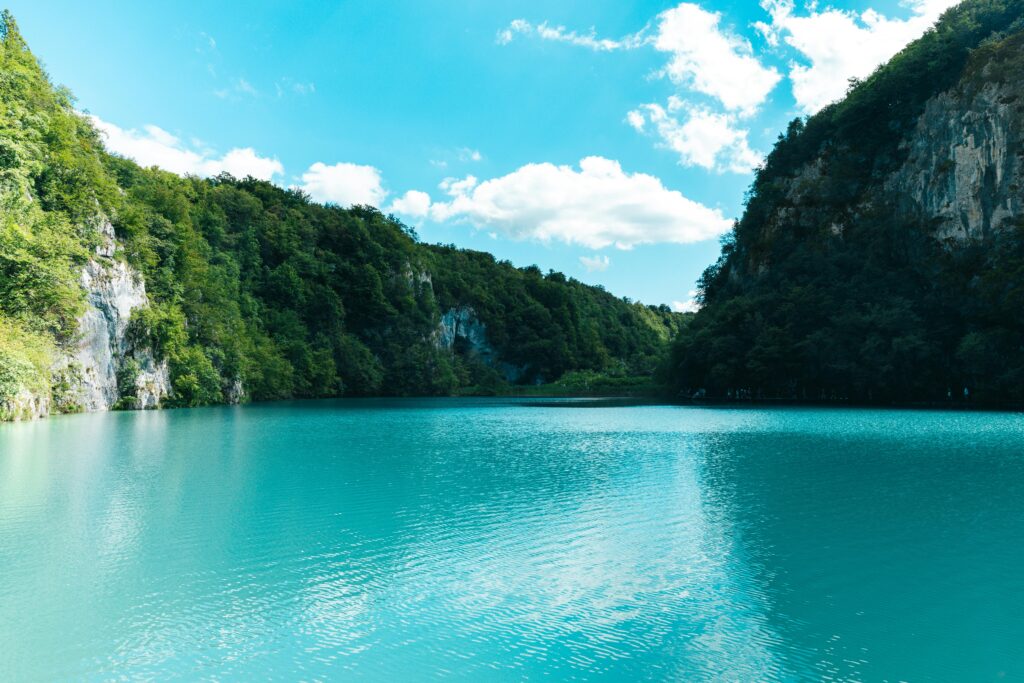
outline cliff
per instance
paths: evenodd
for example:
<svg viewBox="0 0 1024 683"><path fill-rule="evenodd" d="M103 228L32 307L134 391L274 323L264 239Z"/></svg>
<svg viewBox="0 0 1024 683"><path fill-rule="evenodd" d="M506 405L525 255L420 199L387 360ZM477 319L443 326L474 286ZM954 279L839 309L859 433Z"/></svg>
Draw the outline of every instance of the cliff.
<svg viewBox="0 0 1024 683"><path fill-rule="evenodd" d="M957 85L929 100L912 133L903 144L908 158L884 185L883 192L895 198L901 214L930 225L936 238L964 241L979 240L1012 226L1022 210L1022 157L1024 153L1024 36L1017 34L974 56L970 70Z"/></svg>
<svg viewBox="0 0 1024 683"><path fill-rule="evenodd" d="M756 176L745 211L718 262L705 273L699 285L704 306L674 348L664 374L683 395L821 400L920 401L983 400L1001 402L1024 400L1020 379L1024 371L1018 305L1022 285L1022 177L1024 98L1024 2L969 0L948 11L931 31L819 114L791 123Z"/></svg>

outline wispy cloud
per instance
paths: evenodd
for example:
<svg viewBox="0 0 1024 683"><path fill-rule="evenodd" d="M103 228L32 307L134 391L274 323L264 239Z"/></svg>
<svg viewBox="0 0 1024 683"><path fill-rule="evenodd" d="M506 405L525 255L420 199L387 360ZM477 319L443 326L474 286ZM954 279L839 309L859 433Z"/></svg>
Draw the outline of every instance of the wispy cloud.
<svg viewBox="0 0 1024 683"><path fill-rule="evenodd" d="M220 99L224 99L246 97L259 97L259 91L246 78L238 78L228 87L214 90L213 94Z"/></svg>
<svg viewBox="0 0 1024 683"><path fill-rule="evenodd" d="M598 51L608 51L637 48L649 40L644 30L620 39L599 38L593 28L589 32L581 34L567 29L563 26L553 26L546 22L535 25L524 19L516 19L510 23L508 27L498 32L496 40L500 45L507 45L518 35L531 35L547 40L565 43Z"/></svg>
<svg viewBox="0 0 1024 683"><path fill-rule="evenodd" d="M316 86L312 81L306 82L298 81L289 77L285 77L278 80L275 84L275 89L277 97L283 97L289 94L293 94L301 96L311 95L316 92Z"/></svg>
<svg viewBox="0 0 1024 683"><path fill-rule="evenodd" d="M594 255L592 256L580 256L579 260L583 268L588 272L604 272L611 266L611 259L606 255Z"/></svg>
<svg viewBox="0 0 1024 683"><path fill-rule="evenodd" d="M199 44L196 48L196 52L212 52L217 50L217 43L213 36L205 32L201 32L198 34Z"/></svg>
<svg viewBox="0 0 1024 683"><path fill-rule="evenodd" d="M258 92L255 87L244 78L239 78L235 85L235 90L240 93L252 96L257 96Z"/></svg>

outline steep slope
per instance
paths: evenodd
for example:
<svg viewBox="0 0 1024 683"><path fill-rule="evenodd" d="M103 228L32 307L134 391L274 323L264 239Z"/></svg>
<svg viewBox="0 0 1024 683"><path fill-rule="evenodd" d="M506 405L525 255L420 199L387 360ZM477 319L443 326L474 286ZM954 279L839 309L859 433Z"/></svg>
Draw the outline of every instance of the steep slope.
<svg viewBox="0 0 1024 683"><path fill-rule="evenodd" d="M3 13L0 30L0 419L36 418L49 412L194 405L292 397L448 394L468 387L497 392L509 384L547 382L573 370L589 370L617 375L650 375L683 318L669 311L620 300L601 289L534 268L517 269L486 254L420 243L412 229L370 207L341 208L316 204L300 193L255 180L183 178L108 155L88 121L74 110L71 95L52 86L27 47L9 13Z"/></svg>
<svg viewBox="0 0 1024 683"><path fill-rule="evenodd" d="M744 215L725 242L720 260L706 271L699 285L704 306L674 346L665 374L682 395L884 401L944 400L967 397L995 401L1024 401L1024 224L1021 217L1024 102L1024 3L1019 0L969 0L947 12L935 27L863 82L853 84L846 98L807 120L794 120L754 179Z"/></svg>

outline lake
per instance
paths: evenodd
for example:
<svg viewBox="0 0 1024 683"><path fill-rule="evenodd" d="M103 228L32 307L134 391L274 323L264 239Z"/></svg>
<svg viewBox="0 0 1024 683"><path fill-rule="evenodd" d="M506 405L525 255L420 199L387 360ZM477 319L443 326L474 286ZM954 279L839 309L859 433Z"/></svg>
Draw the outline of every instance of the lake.
<svg viewBox="0 0 1024 683"><path fill-rule="evenodd" d="M1024 680L1024 416L1014 414L822 409L727 409L570 401L441 399L297 402L195 410L67 416L37 423L0 425L0 680L9 681L133 679L180 680L575 680L788 681L792 680L951 681Z"/></svg>

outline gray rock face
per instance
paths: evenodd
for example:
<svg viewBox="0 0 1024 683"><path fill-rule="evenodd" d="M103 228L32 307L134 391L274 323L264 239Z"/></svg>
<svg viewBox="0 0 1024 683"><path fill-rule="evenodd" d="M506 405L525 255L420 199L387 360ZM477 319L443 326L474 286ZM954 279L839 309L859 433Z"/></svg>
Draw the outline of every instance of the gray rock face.
<svg viewBox="0 0 1024 683"><path fill-rule="evenodd" d="M236 378L228 389L226 390L225 395L227 403L231 405L237 405L242 403L246 400L247 396L242 380L240 378Z"/></svg>
<svg viewBox="0 0 1024 683"><path fill-rule="evenodd" d="M168 365L166 361L157 362L153 356L151 351L147 349L141 352L136 351L135 356L140 366L140 371L136 378L136 409L145 410L159 408L163 399L172 394Z"/></svg>
<svg viewBox="0 0 1024 683"><path fill-rule="evenodd" d="M960 240L981 238L1005 226L1007 221L1022 213L1022 176L1021 151L1024 147L1021 126L1024 104L1018 94L1024 91L1024 74L1017 74L1015 79L999 82L988 82L976 88L962 85L931 100L905 145L909 153L905 165L885 184L907 213L933 222L936 236L942 239Z"/></svg>
<svg viewBox="0 0 1024 683"><path fill-rule="evenodd" d="M930 99L900 147L905 157L897 169L862 188L858 199L844 208L821 203L818 189L829 176L831 159L851 150L833 150L805 164L790 177L779 179L777 188L785 198L760 228L767 240L776 232L797 229L807 232L819 230L831 236L843 238L846 228L877 205L892 206L903 220L928 225L935 238L954 244L983 238L1002 230L1024 215L1024 70L1000 68L990 65L967 75L954 87ZM730 271L729 278L763 275L771 266L764 256L747 264L747 272Z"/></svg>
<svg viewBox="0 0 1024 683"><path fill-rule="evenodd" d="M118 388L117 375L127 351L126 333L132 311L149 305L141 275L122 262L99 258L89 261L82 273L82 285L87 293L87 310L79 320L80 337L74 352L58 362L58 369L75 366L79 386L71 390L71 401L86 411L110 410L121 398ZM170 394L170 380L166 362L158 363L147 350L134 354L141 368L136 380L137 408L156 408L163 398Z"/></svg>
<svg viewBox="0 0 1024 683"><path fill-rule="evenodd" d="M13 421L32 420L38 419L48 416L50 412L51 400L49 396L41 396L23 388L19 393L12 398L3 402L0 406L0 414L5 419Z"/></svg>
<svg viewBox="0 0 1024 683"><path fill-rule="evenodd" d="M477 317L473 308L468 306L461 306L456 308L452 308L443 314L437 330L437 345L442 349L453 350L458 339L465 340L471 350L486 360L490 360L496 354L487 340L486 327Z"/></svg>

